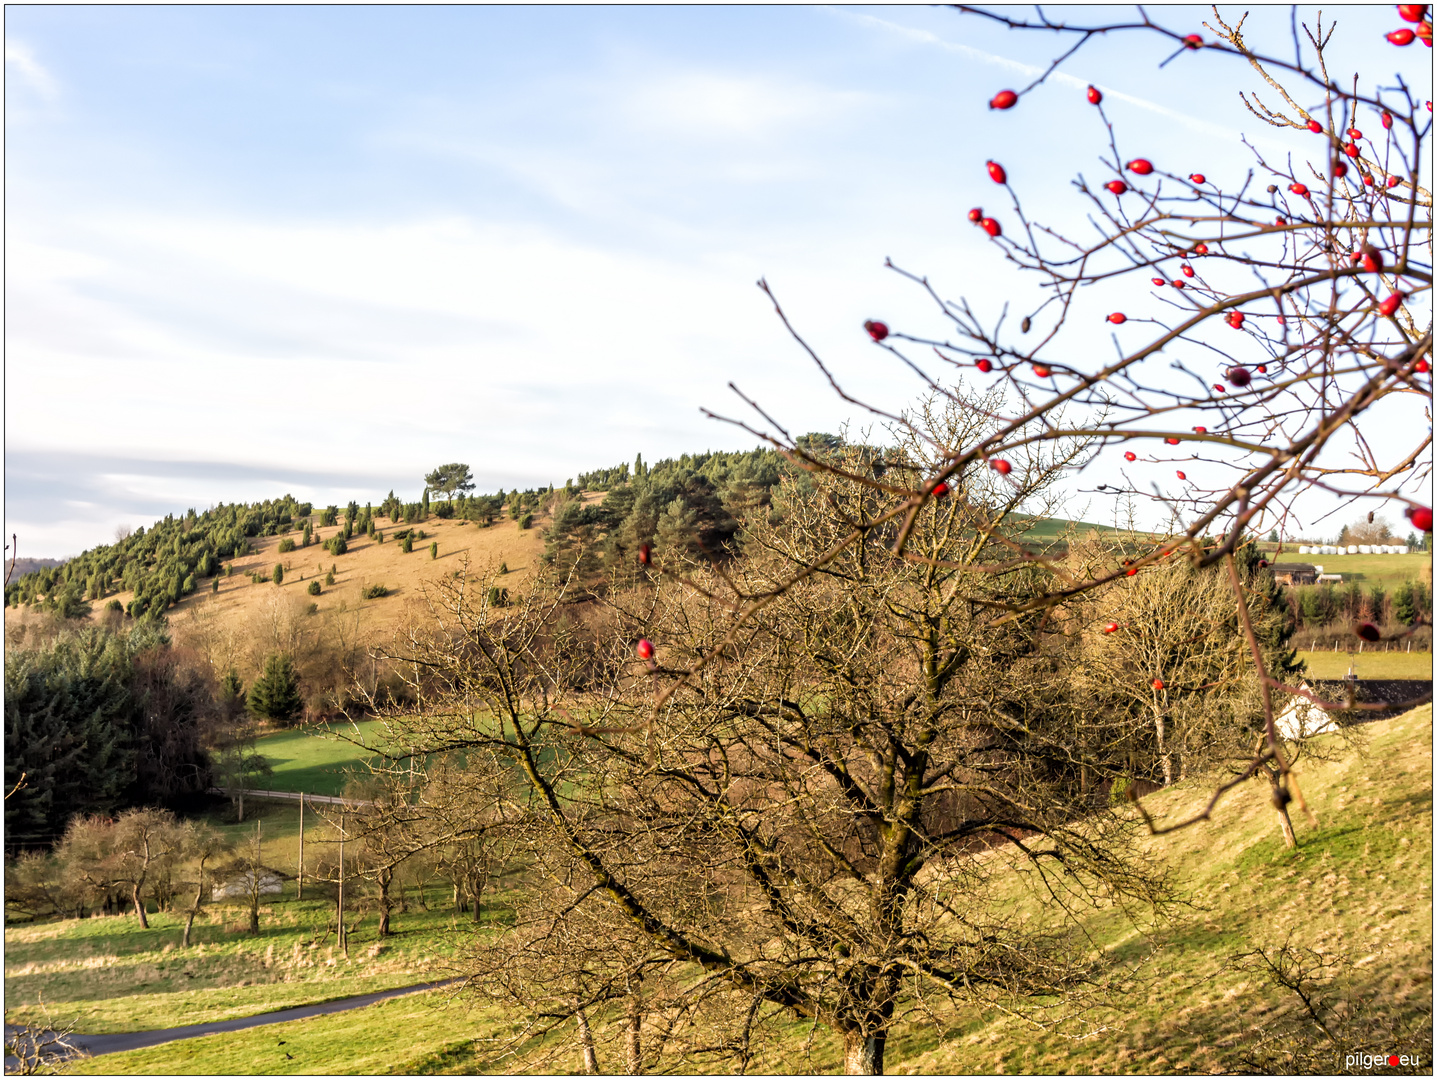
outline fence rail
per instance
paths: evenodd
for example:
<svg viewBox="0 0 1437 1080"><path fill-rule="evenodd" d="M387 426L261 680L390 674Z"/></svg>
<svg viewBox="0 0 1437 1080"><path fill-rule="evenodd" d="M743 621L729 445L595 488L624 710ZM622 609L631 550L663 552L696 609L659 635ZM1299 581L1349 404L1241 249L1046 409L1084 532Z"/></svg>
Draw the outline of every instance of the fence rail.
<svg viewBox="0 0 1437 1080"><path fill-rule="evenodd" d="M230 797L241 796L252 798L266 798L296 801L304 799L313 804L319 804L349 806L371 806L375 804L369 801L302 793L252 789L237 789L213 787L208 789L208 793Z"/></svg>

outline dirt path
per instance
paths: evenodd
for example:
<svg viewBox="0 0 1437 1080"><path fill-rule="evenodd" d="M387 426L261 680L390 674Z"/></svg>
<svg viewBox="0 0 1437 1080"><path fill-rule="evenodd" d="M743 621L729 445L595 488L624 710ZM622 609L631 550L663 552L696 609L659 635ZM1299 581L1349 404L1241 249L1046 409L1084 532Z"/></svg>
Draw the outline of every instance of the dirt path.
<svg viewBox="0 0 1437 1080"><path fill-rule="evenodd" d="M233 1031L334 1013L367 1006L383 1000L451 985L460 980L448 979L309 1005L297 1006L247 1017L140 1032L90 1035L73 1033L64 1040L73 1050L93 1056L153 1046L177 1040ZM21 1029L12 1024L5 1024L6 1043L11 1041ZM7 1054L5 1062L8 1073L16 1060Z"/></svg>

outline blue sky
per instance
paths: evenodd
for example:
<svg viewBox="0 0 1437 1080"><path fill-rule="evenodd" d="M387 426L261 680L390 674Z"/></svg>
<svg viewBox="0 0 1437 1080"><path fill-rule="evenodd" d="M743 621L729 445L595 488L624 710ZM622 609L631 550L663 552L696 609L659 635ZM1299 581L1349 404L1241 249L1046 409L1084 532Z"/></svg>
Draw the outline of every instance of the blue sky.
<svg viewBox="0 0 1437 1080"><path fill-rule="evenodd" d="M6 22L6 525L27 555L70 555L172 511L289 493L321 503L418 496L423 473L444 461L468 461L482 490L559 483L589 468L707 448L748 448L754 439L701 416L700 406L738 414L731 379L795 431L835 430L851 416L787 336L753 282L766 276L796 323L853 390L892 410L911 402L919 384L866 341L860 323L872 316L937 332L931 305L882 265L885 258L933 276L943 292L995 308L1023 291L963 215L1000 194L982 173L985 158L1000 157L1027 198L1080 227L1072 173L1098 174L1103 133L1080 91L1090 81L1105 88L1125 151L1239 177L1251 161L1239 136L1281 155L1302 142L1255 124L1236 97L1255 80L1237 61L1197 53L1156 71L1166 49L1135 36L1097 43L1013 113L989 113L987 99L1051 56L1052 39L1012 33L948 11L906 8L8 7ZM1356 51L1340 59L1384 75L1401 66L1430 86L1430 52L1383 46L1390 9L1337 9ZM1286 14L1256 10L1249 33L1286 32ZM1199 26L1208 8L1161 8L1165 24Z"/></svg>

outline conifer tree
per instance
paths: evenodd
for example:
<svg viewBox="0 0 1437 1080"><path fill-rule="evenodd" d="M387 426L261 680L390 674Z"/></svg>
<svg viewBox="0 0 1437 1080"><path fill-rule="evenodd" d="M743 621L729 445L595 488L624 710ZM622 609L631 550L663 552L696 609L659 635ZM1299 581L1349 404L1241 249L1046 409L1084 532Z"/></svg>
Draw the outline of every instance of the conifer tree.
<svg viewBox="0 0 1437 1080"><path fill-rule="evenodd" d="M298 676L294 668L292 658L286 653L275 653L266 658L263 674L253 683L248 695L248 708L254 715L271 719L280 724L290 723L299 717L303 709L303 700L300 694Z"/></svg>
<svg viewBox="0 0 1437 1080"><path fill-rule="evenodd" d="M283 564L276 564L272 576L272 580L274 584L278 585L282 584L284 575Z"/></svg>

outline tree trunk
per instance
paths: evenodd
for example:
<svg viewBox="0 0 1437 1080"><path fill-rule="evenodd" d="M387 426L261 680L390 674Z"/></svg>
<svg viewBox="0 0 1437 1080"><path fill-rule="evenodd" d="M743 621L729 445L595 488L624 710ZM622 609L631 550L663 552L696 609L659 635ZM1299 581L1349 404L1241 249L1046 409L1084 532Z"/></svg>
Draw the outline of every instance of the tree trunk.
<svg viewBox="0 0 1437 1080"><path fill-rule="evenodd" d="M392 869L384 868L377 871L376 878L379 889L379 913L378 936L382 938L390 935L390 916L392 903L389 892L393 875Z"/></svg>
<svg viewBox="0 0 1437 1080"><path fill-rule="evenodd" d="M643 1074L641 1033L643 1016L642 1005L637 993L631 991L628 996L627 1009L627 1020L625 1036L625 1047L626 1067L628 1075L639 1075Z"/></svg>
<svg viewBox="0 0 1437 1080"><path fill-rule="evenodd" d="M595 1075L599 1074L599 1068L591 1030L585 1012L579 1008L576 1012L576 1019L582 1056L582 1068L584 1073L588 1075Z"/></svg>
<svg viewBox="0 0 1437 1080"><path fill-rule="evenodd" d="M242 791L237 797L236 803L237 807L237 821L242 823L244 819L244 797Z"/></svg>
<svg viewBox="0 0 1437 1080"><path fill-rule="evenodd" d="M859 1031L845 1032L844 1072L848 1075L882 1075L886 1035L882 1033L866 1037Z"/></svg>
<svg viewBox="0 0 1437 1080"><path fill-rule="evenodd" d="M1278 819L1285 845L1289 849L1296 849L1298 845L1293 826L1287 809L1285 805L1277 808Z"/></svg>
<svg viewBox="0 0 1437 1080"><path fill-rule="evenodd" d="M203 887L203 882L201 877L193 904L188 912L182 939L182 948L188 948L191 943L192 928L201 902Z"/></svg>
<svg viewBox="0 0 1437 1080"><path fill-rule="evenodd" d="M1155 717L1156 746L1158 751L1163 774L1164 786L1172 784L1172 767L1171 756L1167 748L1165 738L1165 719L1160 712Z"/></svg>
<svg viewBox="0 0 1437 1080"><path fill-rule="evenodd" d="M149 927L147 916L144 905L141 899L141 891L143 879L132 884L132 899L136 913L142 928L148 929Z"/></svg>

